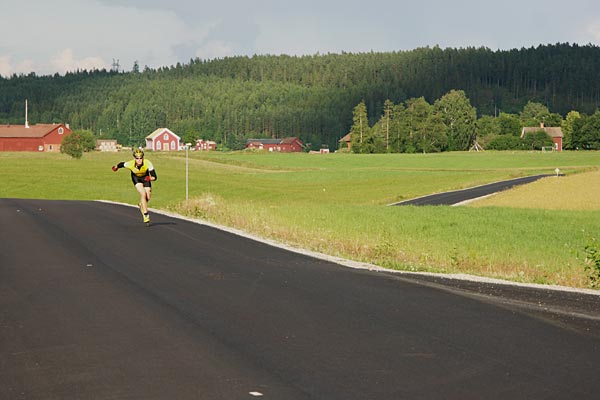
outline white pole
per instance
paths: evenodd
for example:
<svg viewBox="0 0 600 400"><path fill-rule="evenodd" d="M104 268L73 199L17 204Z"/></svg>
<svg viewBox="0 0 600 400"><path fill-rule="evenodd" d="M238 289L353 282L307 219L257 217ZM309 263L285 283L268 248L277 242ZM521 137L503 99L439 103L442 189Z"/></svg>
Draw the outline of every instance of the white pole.
<svg viewBox="0 0 600 400"><path fill-rule="evenodd" d="M188 202L189 194L189 186L188 181L189 173L189 169L188 152L191 145L191 143L187 143L185 144L186 154L186 178L185 176L186 184L186 203Z"/></svg>
<svg viewBox="0 0 600 400"><path fill-rule="evenodd" d="M188 160L188 148L189 148L186 143L186 204L188 200L188 195L189 191L188 186L188 177L189 173Z"/></svg>

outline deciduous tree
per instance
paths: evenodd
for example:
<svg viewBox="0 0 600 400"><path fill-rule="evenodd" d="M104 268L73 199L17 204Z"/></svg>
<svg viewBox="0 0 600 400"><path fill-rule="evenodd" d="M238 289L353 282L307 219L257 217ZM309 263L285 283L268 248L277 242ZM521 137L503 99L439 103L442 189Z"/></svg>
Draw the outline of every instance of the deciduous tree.
<svg viewBox="0 0 600 400"><path fill-rule="evenodd" d="M448 142L448 150L457 150L461 151L469 149L475 140L475 123L477 118L475 109L471 104L464 91L460 90L451 90L434 103L434 107L435 111L439 116L442 122L446 127Z"/></svg>
<svg viewBox="0 0 600 400"><path fill-rule="evenodd" d="M574 128L575 124L575 121L581 118L581 114L576 111L570 111L566 117L561 125L563 134L563 149L573 149L573 145L572 141Z"/></svg>

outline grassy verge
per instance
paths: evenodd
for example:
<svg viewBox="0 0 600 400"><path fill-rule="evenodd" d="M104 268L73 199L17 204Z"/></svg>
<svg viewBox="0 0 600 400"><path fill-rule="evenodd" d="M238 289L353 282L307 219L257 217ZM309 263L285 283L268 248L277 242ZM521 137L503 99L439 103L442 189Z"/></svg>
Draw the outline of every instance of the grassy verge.
<svg viewBox="0 0 600 400"><path fill-rule="evenodd" d="M600 213L587 202L576 206L551 209L537 200L524 200L531 208L514 208L515 198L504 205L493 204L464 207L386 207L390 203L431 193L457 189L537 173L553 173L556 167L568 175L559 182L583 179L568 188L553 188L550 197L571 205L597 173L597 153L502 153L487 152L419 155L359 155L343 154L313 155L305 154L189 153L189 201L185 202L185 154L147 154L157 168L159 179L154 186L152 206L229 226L312 250L398 269L418 271L457 272L529 282L585 287L591 286L584 267L583 253L587 243L596 235L600 220ZM129 154L87 154L79 161L63 155L22 153L0 153L0 197L67 199L103 199L137 203L127 171L111 172L110 165L130 158Z"/></svg>

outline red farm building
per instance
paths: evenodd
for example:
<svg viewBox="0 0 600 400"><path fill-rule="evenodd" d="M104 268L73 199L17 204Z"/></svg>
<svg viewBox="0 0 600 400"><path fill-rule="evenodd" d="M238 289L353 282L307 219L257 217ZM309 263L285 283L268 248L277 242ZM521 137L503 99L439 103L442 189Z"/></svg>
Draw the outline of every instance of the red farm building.
<svg viewBox="0 0 600 400"><path fill-rule="evenodd" d="M346 147L346 149L351 150L352 145L351 140L351 135L352 134L348 133L338 141L339 143L340 148L344 148L341 146L345 145Z"/></svg>
<svg viewBox="0 0 600 400"><path fill-rule="evenodd" d="M217 144L216 142L202 139L198 139L194 147L194 150L199 151L212 151L216 150Z"/></svg>
<svg viewBox="0 0 600 400"><path fill-rule="evenodd" d="M181 138L167 128L159 128L153 132L145 138L146 142L146 149L157 151L179 151L180 149Z"/></svg>
<svg viewBox="0 0 600 400"><path fill-rule="evenodd" d="M8 125L0 125L0 151L19 151L42 152L59 152L63 138L71 134L71 130L68 124L62 124Z"/></svg>
<svg viewBox="0 0 600 400"><path fill-rule="evenodd" d="M298 137L287 137L289 138L277 139L247 139L246 146L247 149L252 149L265 150L273 152L301 152L304 146Z"/></svg>
<svg viewBox="0 0 600 400"><path fill-rule="evenodd" d="M538 131L543 131L552 138L554 145L553 151L559 151L559 152L563 150L563 133L561 127L545 127L543 121L539 127L526 127L522 128L521 139L528 133L534 133Z"/></svg>

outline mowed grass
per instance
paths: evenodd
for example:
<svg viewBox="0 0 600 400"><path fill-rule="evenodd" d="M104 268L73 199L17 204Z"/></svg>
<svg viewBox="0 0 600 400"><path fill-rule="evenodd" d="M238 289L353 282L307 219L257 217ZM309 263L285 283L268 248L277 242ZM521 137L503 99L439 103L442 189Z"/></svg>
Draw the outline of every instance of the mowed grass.
<svg viewBox="0 0 600 400"><path fill-rule="evenodd" d="M185 152L175 154L162 153L146 154L156 167L159 179L155 184L151 206L228 226L311 250L401 270L464 273L527 282L587 287L590 283L584 271L583 252L589 240L598 236L600 213L592 195L587 194L600 177L598 152L537 153L533 152L506 152L366 155L332 154L189 153L189 202L185 200ZM125 153L88 153L80 161L58 154L20 153L0 153L0 197L95 200L102 199L137 204L137 199L126 170L113 173L109 166L132 157ZM401 207L388 205L405 199L538 173L552 173L558 167L566 177L545 179L463 207ZM515 196L500 203L505 196Z"/></svg>
<svg viewBox="0 0 600 400"><path fill-rule="evenodd" d="M587 172L566 176L547 177L527 185L517 187L511 190L498 193L488 197L472 202L468 206L477 207L488 207L492 206L534 209L559 210L600 210L600 169Z"/></svg>

